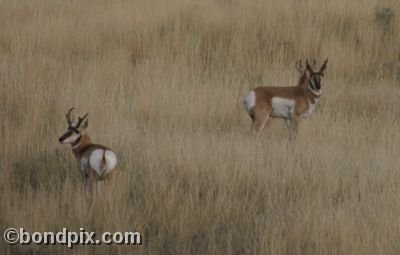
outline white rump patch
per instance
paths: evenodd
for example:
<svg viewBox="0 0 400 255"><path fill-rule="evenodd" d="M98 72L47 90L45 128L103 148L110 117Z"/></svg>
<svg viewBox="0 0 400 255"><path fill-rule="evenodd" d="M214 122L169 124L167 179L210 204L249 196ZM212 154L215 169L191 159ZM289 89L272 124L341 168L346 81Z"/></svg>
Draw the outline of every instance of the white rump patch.
<svg viewBox="0 0 400 255"><path fill-rule="evenodd" d="M106 150L105 155L106 163L107 167L106 174L107 174L116 167L117 163L117 158L116 154L112 151L110 150Z"/></svg>
<svg viewBox="0 0 400 255"><path fill-rule="evenodd" d="M113 151L109 150L97 149L91 153L89 161L90 163L91 168L96 171L99 175L104 177L106 175L112 170L114 169L117 163L117 159L116 155ZM103 160L103 156L105 160L104 162Z"/></svg>
<svg viewBox="0 0 400 255"><path fill-rule="evenodd" d="M94 170L101 176L103 171L103 162L104 150L102 149L97 149L91 152L89 160L91 168Z"/></svg>
<svg viewBox="0 0 400 255"><path fill-rule="evenodd" d="M292 113L293 113L295 102L294 100L283 98L277 97L273 97L272 100L272 111L270 115L272 117L278 118L282 118L286 119L291 118Z"/></svg>
<svg viewBox="0 0 400 255"><path fill-rule="evenodd" d="M255 93L252 89L252 91L250 91L248 95L244 98L244 105L247 112L250 113L250 111L254 106L256 103L256 98Z"/></svg>

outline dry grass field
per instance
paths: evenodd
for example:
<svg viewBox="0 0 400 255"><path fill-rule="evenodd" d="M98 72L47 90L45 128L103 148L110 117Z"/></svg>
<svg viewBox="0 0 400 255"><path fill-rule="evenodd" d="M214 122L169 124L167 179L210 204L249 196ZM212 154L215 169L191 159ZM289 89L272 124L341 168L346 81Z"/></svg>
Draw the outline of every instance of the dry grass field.
<svg viewBox="0 0 400 255"><path fill-rule="evenodd" d="M400 68L398 63L400 52L400 2L396 0L321 0L212 0L114 0L44 0L30 1L2 0L0 7L0 228L22 227L31 232L60 231L64 227L77 232L81 226L90 231L139 231L144 239L141 246L112 245L76 246L71 250L65 246L9 245L0 240L1 254L341 254L400 254ZM299 76L293 65L297 59L307 57L321 60L330 57L320 105L311 117L301 122L297 140L288 142L288 133L283 121L274 121L257 140L249 137L250 119L243 107L242 99L250 89L261 85L294 86ZM65 113L72 105L80 115L89 112L89 126L87 130L93 141L113 148L120 157L119 172L113 192L96 201L92 208L85 204L80 174L70 147L58 144L58 138L66 129Z"/></svg>

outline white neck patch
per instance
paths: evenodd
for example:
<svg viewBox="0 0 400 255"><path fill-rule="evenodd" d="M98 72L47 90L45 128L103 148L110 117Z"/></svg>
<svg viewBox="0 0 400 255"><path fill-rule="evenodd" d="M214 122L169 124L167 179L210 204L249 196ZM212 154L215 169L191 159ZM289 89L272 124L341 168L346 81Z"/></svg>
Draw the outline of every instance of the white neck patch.
<svg viewBox="0 0 400 255"><path fill-rule="evenodd" d="M80 134L72 133L71 135L62 141L62 144L71 144L78 140L80 136Z"/></svg>
<svg viewBox="0 0 400 255"><path fill-rule="evenodd" d="M81 144L80 142L75 145L72 145L71 143L72 149L74 149L78 148Z"/></svg>
<svg viewBox="0 0 400 255"><path fill-rule="evenodd" d="M322 94L322 90L320 89L321 90L316 90L312 88L311 84L309 84L308 88L311 93L316 96L320 96ZM312 79L310 82L313 83Z"/></svg>

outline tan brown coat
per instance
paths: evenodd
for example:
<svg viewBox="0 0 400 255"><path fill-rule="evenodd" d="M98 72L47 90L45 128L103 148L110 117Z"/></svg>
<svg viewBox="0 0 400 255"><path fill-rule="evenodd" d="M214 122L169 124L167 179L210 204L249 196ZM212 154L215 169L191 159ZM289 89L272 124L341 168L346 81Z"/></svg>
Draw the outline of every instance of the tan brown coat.
<svg viewBox="0 0 400 255"><path fill-rule="evenodd" d="M308 63L304 73L300 79L298 86L286 87L258 87L249 92L244 101L245 108L252 119L251 133L258 133L263 129L269 118L279 118L284 119L289 129L289 137L296 134L300 119L310 116L318 102L322 93L321 87L323 82L324 71L326 70L328 60L326 60L318 72L315 72Z"/></svg>

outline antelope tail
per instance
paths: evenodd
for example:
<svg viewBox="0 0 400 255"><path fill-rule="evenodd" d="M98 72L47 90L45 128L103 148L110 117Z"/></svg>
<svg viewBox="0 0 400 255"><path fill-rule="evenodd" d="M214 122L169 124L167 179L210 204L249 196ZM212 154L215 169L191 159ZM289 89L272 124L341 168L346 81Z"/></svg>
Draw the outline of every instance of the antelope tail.
<svg viewBox="0 0 400 255"><path fill-rule="evenodd" d="M105 174L107 171L107 164L105 156L106 151L104 149L101 163L100 176L101 178L105 178Z"/></svg>

